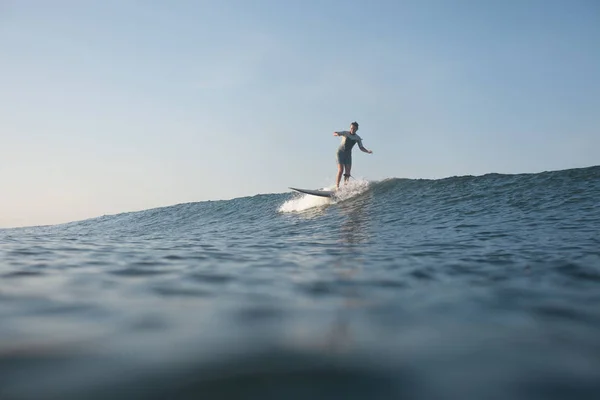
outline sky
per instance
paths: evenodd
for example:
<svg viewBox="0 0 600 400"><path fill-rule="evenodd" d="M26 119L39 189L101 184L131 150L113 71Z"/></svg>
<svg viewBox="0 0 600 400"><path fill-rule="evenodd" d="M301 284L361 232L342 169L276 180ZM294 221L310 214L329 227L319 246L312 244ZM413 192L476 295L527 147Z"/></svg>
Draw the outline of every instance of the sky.
<svg viewBox="0 0 600 400"><path fill-rule="evenodd" d="M336 172L335 153L340 140L331 132L348 129L351 121L359 121L359 134L372 155L354 150L352 175L374 181L389 178L439 178L490 173L526 173L600 165L600 2L593 0L517 0L495 1L461 0L318 0L188 0L115 0L93 1L0 0L0 228L49 224L189 202L287 192L289 186L315 188L333 185Z"/></svg>

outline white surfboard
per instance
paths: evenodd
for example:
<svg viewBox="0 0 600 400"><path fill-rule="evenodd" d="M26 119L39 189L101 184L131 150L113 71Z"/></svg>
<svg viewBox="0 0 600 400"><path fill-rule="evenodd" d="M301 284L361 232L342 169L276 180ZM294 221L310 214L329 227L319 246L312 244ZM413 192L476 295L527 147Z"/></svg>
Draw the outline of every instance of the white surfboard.
<svg viewBox="0 0 600 400"><path fill-rule="evenodd" d="M306 189L302 189L290 187L290 189L303 193L316 196L325 197L332 197L336 194L335 193L334 191L314 190Z"/></svg>

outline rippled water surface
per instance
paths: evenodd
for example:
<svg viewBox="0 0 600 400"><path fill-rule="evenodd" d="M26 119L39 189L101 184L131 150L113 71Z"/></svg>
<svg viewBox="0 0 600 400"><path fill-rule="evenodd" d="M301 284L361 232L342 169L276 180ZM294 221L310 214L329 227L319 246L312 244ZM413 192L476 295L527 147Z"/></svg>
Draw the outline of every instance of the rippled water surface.
<svg viewBox="0 0 600 400"><path fill-rule="evenodd" d="M257 196L226 201L192 203L53 226L0 230L0 399L270 398L403 398L416 399L461 398L510 399L598 398L600 383L600 167L533 174L469 176L435 180L387 180L379 182L353 182L336 201L288 193Z"/></svg>

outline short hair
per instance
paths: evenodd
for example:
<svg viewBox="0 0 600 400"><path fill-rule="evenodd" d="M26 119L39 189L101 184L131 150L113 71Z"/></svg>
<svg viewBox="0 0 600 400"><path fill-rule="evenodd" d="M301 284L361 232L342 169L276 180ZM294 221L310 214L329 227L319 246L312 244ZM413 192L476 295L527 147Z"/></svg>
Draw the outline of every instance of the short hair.
<svg viewBox="0 0 600 400"><path fill-rule="evenodd" d="M355 121L351 123L351 127L352 125L357 127L356 128L360 127L359 126L359 124Z"/></svg>

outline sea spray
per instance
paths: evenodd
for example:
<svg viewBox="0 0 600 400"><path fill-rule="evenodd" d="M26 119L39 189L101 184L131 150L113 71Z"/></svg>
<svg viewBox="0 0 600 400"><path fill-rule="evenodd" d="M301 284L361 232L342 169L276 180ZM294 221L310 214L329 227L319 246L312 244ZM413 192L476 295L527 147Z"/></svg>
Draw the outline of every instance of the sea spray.
<svg viewBox="0 0 600 400"><path fill-rule="evenodd" d="M284 213L295 212L300 212L319 207L323 207L350 199L368 190L370 185L369 181L362 179L349 180L346 184L341 184L339 190L336 191L335 197L331 198L316 196L305 194L299 194L286 201L280 206L279 211ZM336 188L332 185L331 187L324 188L321 190L332 191Z"/></svg>

